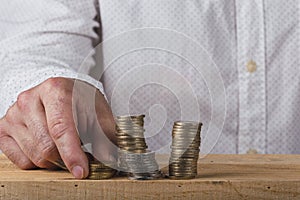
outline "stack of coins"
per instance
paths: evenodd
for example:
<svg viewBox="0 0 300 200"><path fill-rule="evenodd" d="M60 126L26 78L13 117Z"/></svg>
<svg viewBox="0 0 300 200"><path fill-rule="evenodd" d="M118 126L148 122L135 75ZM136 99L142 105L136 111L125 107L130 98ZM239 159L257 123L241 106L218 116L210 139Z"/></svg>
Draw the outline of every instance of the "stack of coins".
<svg viewBox="0 0 300 200"><path fill-rule="evenodd" d="M151 180L156 179L161 177L161 173L159 169L159 167L155 159L155 152L151 152L151 151L144 153L132 153L120 150L119 151L119 156L120 160L122 160L126 161L126 166L129 173L128 175L130 179L139 180Z"/></svg>
<svg viewBox="0 0 300 200"><path fill-rule="evenodd" d="M92 154L87 152L85 152L89 162L89 174L87 178L88 179L92 179L96 180L103 179L107 179L111 178L115 175L117 171L116 168L115 163L111 162L110 163L106 162L104 164L96 160ZM52 163L61 168L65 170L68 170L66 166L62 160L57 160L59 161L51 161Z"/></svg>
<svg viewBox="0 0 300 200"><path fill-rule="evenodd" d="M197 122L190 122L178 121L180 122L175 122L173 127L172 136L171 155L169 165L169 177L172 179L188 179L195 178L197 174L197 163L199 155L200 150L199 149L201 141L200 135L201 129L202 124Z"/></svg>
<svg viewBox="0 0 300 200"><path fill-rule="evenodd" d="M144 119L145 115L142 115L138 116L119 116L116 118L116 122L117 126L116 125L117 134L116 132L117 138L117 143L120 149L126 151L138 153L145 153L147 148L147 145L145 141L144 134Z"/></svg>
<svg viewBox="0 0 300 200"><path fill-rule="evenodd" d="M159 167L155 159L155 153L147 150L147 146L144 135L144 119L145 115L141 115L137 116L119 116L116 118L117 142L119 147L118 156L118 163L120 171L127 172L127 174L130 179L141 180L147 180L160 178L161 174L159 170Z"/></svg>
<svg viewBox="0 0 300 200"><path fill-rule="evenodd" d="M103 179L107 179L111 178L116 174L117 170L115 168L117 167L112 163L106 163L104 164L100 162L96 161L89 161L89 174L87 178L88 179L98 180Z"/></svg>

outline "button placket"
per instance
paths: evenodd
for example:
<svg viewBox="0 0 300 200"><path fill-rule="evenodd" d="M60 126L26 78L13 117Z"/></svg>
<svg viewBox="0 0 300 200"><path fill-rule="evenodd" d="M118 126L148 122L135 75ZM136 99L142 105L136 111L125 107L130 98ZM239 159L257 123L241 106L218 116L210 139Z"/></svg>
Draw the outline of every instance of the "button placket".
<svg viewBox="0 0 300 200"><path fill-rule="evenodd" d="M263 0L240 0L236 2L237 32L237 59L239 83L239 121L238 146L237 153L245 153L250 149L255 149L261 153L265 153L266 143L266 100L265 57L264 14L264 9Z"/></svg>

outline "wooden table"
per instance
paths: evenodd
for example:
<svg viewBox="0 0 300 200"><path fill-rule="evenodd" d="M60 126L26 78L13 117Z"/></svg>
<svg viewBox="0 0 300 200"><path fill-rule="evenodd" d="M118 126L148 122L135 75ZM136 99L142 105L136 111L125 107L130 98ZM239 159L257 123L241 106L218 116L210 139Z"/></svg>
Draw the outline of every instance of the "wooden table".
<svg viewBox="0 0 300 200"><path fill-rule="evenodd" d="M198 178L190 180L170 180L166 179L151 181L133 181L126 178L115 178L108 180L75 180L68 172L62 171L30 170L25 171L17 168L1 154L0 156L0 199L10 200L11 199L28 199L32 200L37 199L62 199L66 200L71 199L175 199L300 199L300 155L210 155L199 161L198 170Z"/></svg>

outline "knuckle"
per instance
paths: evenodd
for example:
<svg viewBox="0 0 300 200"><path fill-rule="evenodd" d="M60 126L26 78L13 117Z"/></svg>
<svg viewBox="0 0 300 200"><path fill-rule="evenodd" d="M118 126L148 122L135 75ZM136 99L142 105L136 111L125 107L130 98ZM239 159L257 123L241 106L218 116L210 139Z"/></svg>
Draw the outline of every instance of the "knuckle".
<svg viewBox="0 0 300 200"><path fill-rule="evenodd" d="M45 84L42 84L47 88L50 92L54 90L52 89L58 89L67 88L69 80L65 78L56 77L54 78L50 78L45 81Z"/></svg>
<svg viewBox="0 0 300 200"><path fill-rule="evenodd" d="M63 82L64 78L57 77L53 77L48 79L44 82L51 87L55 87L60 86Z"/></svg>
<svg viewBox="0 0 300 200"><path fill-rule="evenodd" d="M13 151L12 151L9 153L5 155L17 166L21 169L25 170L30 169L32 169L36 167L27 157L21 156Z"/></svg>
<svg viewBox="0 0 300 200"><path fill-rule="evenodd" d="M29 91L25 91L23 92L18 95L17 102L17 106L18 106L20 110L27 110L29 107L32 97L32 93Z"/></svg>
<svg viewBox="0 0 300 200"><path fill-rule="evenodd" d="M42 155L42 157L46 159L50 157L52 152L53 153L56 149L56 147L54 143L51 139L48 132L46 127L42 124L38 123L37 122L35 126L35 130L34 134L38 145L38 148Z"/></svg>
<svg viewBox="0 0 300 200"><path fill-rule="evenodd" d="M5 119L8 123L12 123L16 121L16 117L17 117L19 113L17 113L16 108L16 106L14 105L8 109L5 115Z"/></svg>
<svg viewBox="0 0 300 200"><path fill-rule="evenodd" d="M33 143L30 139L26 138L25 138L20 142L22 143L24 147L24 151L33 164L33 166L37 166L43 168L45 164L45 160L41 158L41 153L37 147L36 143L35 142ZM25 163L27 162L23 162L18 165L21 165L23 163L27 164Z"/></svg>
<svg viewBox="0 0 300 200"><path fill-rule="evenodd" d="M60 120L58 119L56 123L53 124L50 128L50 134L53 139L54 141L55 139L55 141L60 139L63 135L67 134L67 133L70 128L64 123L63 124L63 120L61 118Z"/></svg>
<svg viewBox="0 0 300 200"><path fill-rule="evenodd" d="M46 81L44 85L45 89L45 90L50 98L54 99L58 104L67 103L71 101L72 95L73 86L72 86L68 84L68 80L64 78L51 78L47 80Z"/></svg>
<svg viewBox="0 0 300 200"><path fill-rule="evenodd" d="M36 148L32 146L26 145L26 150L28 155L30 159L34 165L35 166L37 166L43 168L45 165L45 161L41 156L41 152L37 151L37 149Z"/></svg>
<svg viewBox="0 0 300 200"><path fill-rule="evenodd" d="M50 141L46 143L44 141L44 143L41 147L41 153L43 158L48 159L46 158L51 158L53 153L54 152L56 151L56 147L54 143L51 141Z"/></svg>

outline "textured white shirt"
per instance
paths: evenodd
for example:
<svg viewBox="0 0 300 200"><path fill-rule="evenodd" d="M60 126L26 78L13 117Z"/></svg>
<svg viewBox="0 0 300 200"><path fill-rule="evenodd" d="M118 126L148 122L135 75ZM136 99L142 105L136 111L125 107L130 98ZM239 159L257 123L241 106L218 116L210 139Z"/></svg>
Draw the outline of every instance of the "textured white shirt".
<svg viewBox="0 0 300 200"><path fill-rule="evenodd" d="M300 37L300 0L184 0L101 0L97 2L90 0L75 1L67 0L29 0L21 2L16 0L2 0L0 7L0 96L0 116L4 115L9 106L13 103L20 92L36 85L50 77L63 77L78 78L94 85L102 91L101 83L87 75L93 67L92 74L96 79L101 79L109 102L115 115L146 113L145 126L148 145L152 150L166 152L170 147L172 123L177 120L198 120L203 123L201 152L206 153L245 153L251 149L261 153L300 153ZM103 43L97 46L96 65L93 56L94 52L92 41L97 38L94 28L101 25L99 38ZM95 18L98 11L101 19Z"/></svg>

